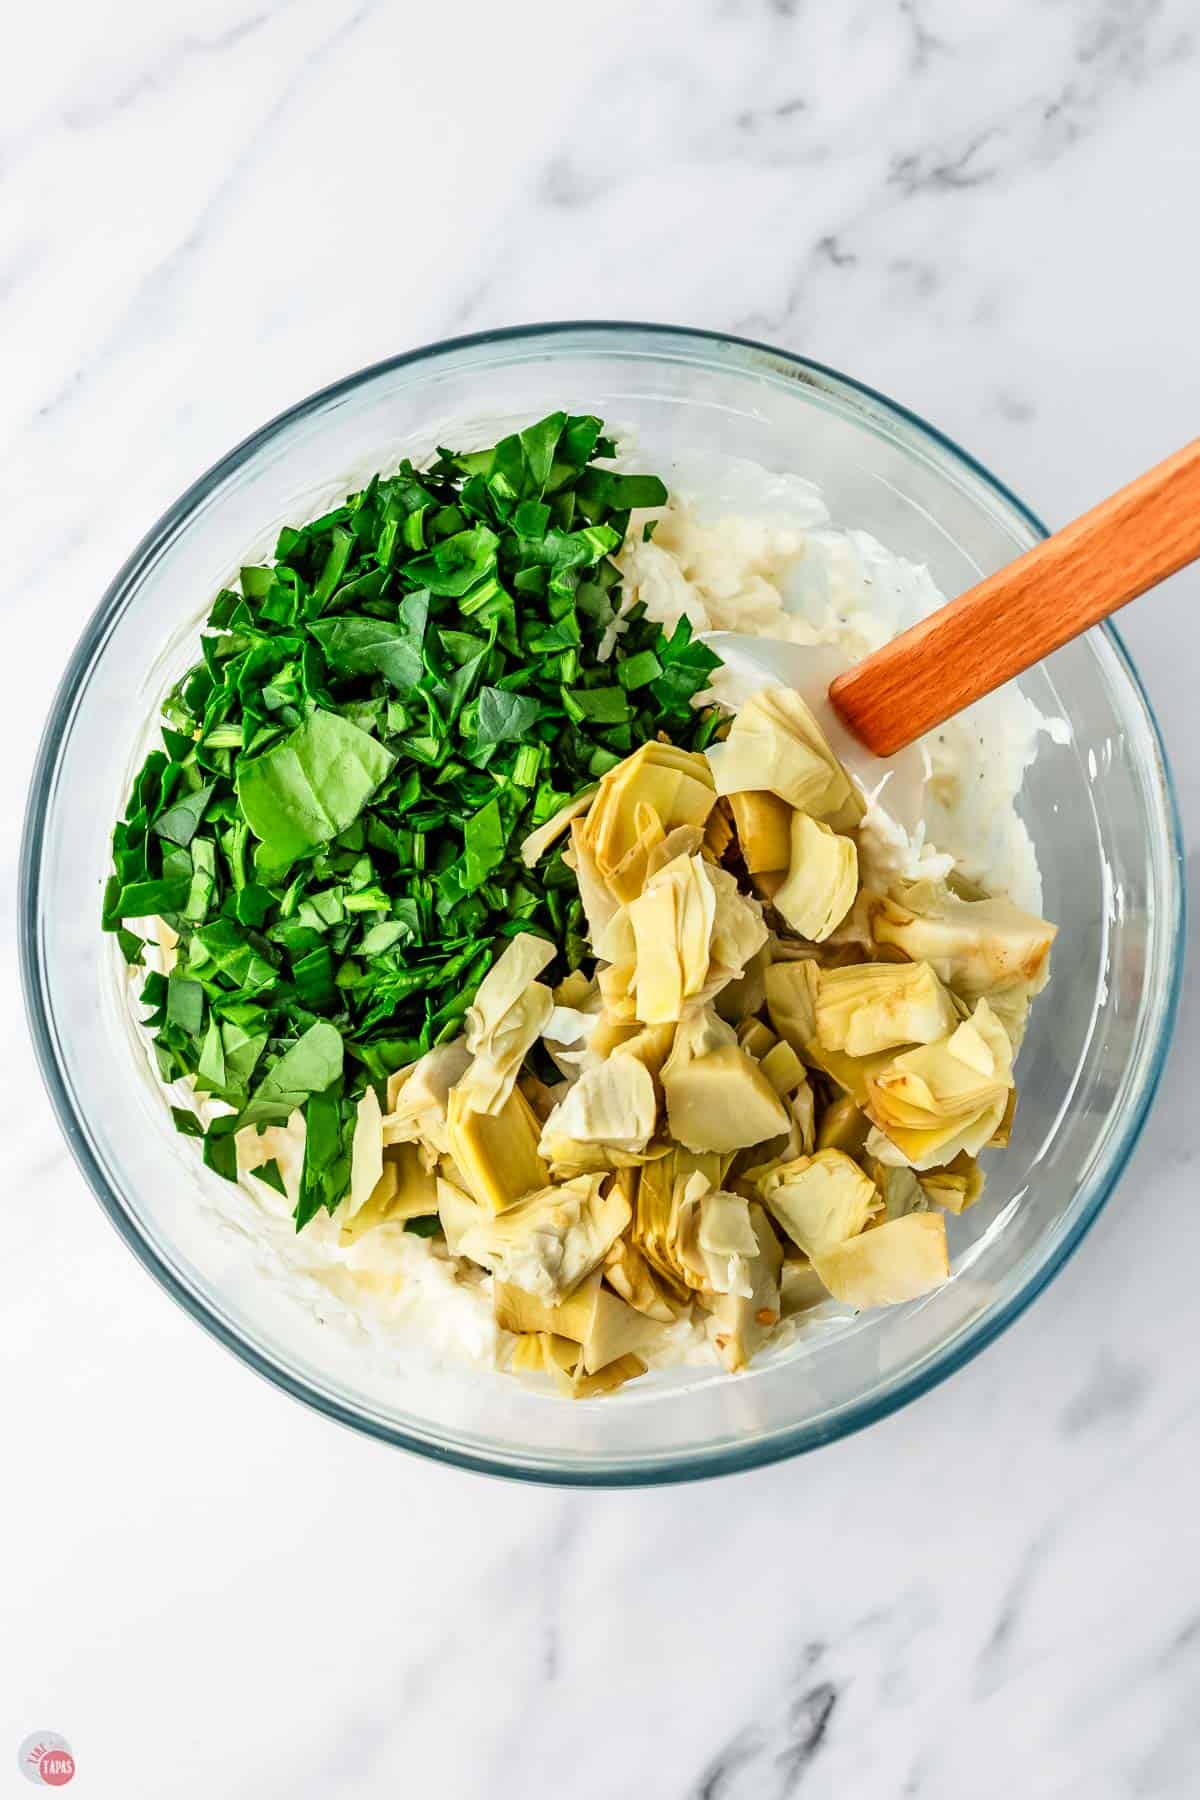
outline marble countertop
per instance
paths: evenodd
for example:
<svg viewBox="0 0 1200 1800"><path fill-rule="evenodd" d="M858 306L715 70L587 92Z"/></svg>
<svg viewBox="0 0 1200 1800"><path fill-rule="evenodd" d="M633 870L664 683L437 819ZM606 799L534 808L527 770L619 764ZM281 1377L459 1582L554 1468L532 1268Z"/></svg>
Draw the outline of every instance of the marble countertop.
<svg viewBox="0 0 1200 1800"><path fill-rule="evenodd" d="M378 0L120 0L104 9L27 7L5 30L9 77L0 129L0 452L6 511L0 579L9 681L1 717L7 1043L0 1094L9 1299L0 1318L3 1441L0 1792L27 1793L15 1760L25 1734L49 1727L72 1742L81 1797L427 1796L686 1800L1009 1800L1193 1797L1200 1782L1200 1414L1194 1375L1200 1245L1194 1091L1200 1024L1194 965L1158 1107L1116 1198L1051 1291L965 1372L871 1431L791 1465L690 1488L588 1496L487 1482L380 1448L287 1401L214 1346L137 1267L84 1189L33 1070L16 998L14 874L26 779L54 681L100 590L135 540L194 475L261 421L317 385L392 351L459 331L552 316L640 317L732 329L805 352L891 392L969 446L1050 520L1060 522L1196 433L1200 26L1193 0L856 0L615 0L601 8L537 1L401 9ZM1195 727L1196 575L1131 609L1123 622L1174 757L1194 879L1200 854L1200 758Z"/></svg>

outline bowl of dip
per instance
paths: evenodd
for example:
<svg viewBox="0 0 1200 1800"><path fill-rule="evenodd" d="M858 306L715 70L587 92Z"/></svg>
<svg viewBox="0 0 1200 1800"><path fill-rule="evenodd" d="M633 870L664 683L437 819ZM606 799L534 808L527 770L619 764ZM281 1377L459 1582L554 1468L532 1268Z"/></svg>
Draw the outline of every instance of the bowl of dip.
<svg viewBox="0 0 1200 1800"><path fill-rule="evenodd" d="M42 1070L75 1157L113 1222L152 1274L206 1329L279 1387L354 1428L453 1464L526 1479L592 1485L677 1481L775 1461L872 1423L962 1366L1040 1293L1079 1242L1117 1181L1148 1113L1166 1052L1178 994L1183 926L1180 838L1168 769L1151 709L1116 630L1106 626L1069 645L954 725L935 755L927 809L929 840L1057 924L1051 995L1035 1005L1016 1071L1020 1099L1008 1148L990 1161L984 1198L949 1224L953 1279L915 1302L800 1332L734 1378L701 1359L677 1358L606 1401L557 1401L497 1372L487 1315L431 1287L421 1244L398 1280L339 1257L204 1168L175 1130L146 1057L121 967L98 932L111 829L169 683L194 659L200 621L215 590L272 544L280 525L317 517L373 472L406 455L419 463L443 443L485 443L560 406L602 416L631 466L655 470L687 500L712 604L701 625L749 630L756 556L797 616L855 655L1022 553L1046 533L1037 517L977 462L915 415L846 377L778 350L714 334L638 324L562 324L488 333L397 356L314 395L264 427L203 476L153 528L105 594L68 667L45 731L31 794L22 865L21 946L28 1007ZM893 848L901 860L926 853L911 818ZM889 853L886 805L874 831L877 856Z"/></svg>

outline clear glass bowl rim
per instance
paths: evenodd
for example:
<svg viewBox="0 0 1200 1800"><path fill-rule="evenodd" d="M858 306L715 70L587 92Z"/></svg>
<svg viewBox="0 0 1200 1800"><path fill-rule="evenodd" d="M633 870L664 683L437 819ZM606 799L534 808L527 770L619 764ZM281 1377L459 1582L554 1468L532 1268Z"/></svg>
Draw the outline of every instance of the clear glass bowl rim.
<svg viewBox="0 0 1200 1800"><path fill-rule="evenodd" d="M618 340L626 336L662 346L718 347L725 354L738 351L748 373L768 362L888 416L970 474L1025 522L1037 538L1050 535L1040 517L976 458L918 414L868 385L818 361L745 337L701 328L621 320L565 320L519 325L439 340L373 363L313 392L251 433L189 486L148 531L108 587L79 639L56 693L39 743L23 828L18 885L19 960L26 1012L42 1077L71 1153L110 1220L139 1261L182 1308L224 1346L273 1385L347 1427L450 1466L537 1484L579 1487L662 1485L726 1474L779 1461L836 1441L885 1417L953 1375L1006 1329L1049 1284L1084 1238L1121 1177L1151 1110L1171 1041L1182 987L1186 899L1182 830L1175 785L1157 719L1131 655L1111 621L1099 628L1108 639L1143 711L1156 756L1168 840L1163 866L1167 884L1170 983L1159 1009L1157 1029L1107 1168L1094 1183L1069 1232L1022 1287L929 1366L841 1412L833 1423L814 1421L745 1445L693 1453L672 1464L589 1470L586 1466L530 1467L441 1444L361 1412L294 1375L228 1327L167 1263L136 1227L95 1156L60 1060L41 978L38 928L42 845L58 754L89 671L141 570L214 491L280 433L322 406L394 371L466 350L541 341L560 353L585 346L572 343L575 334Z"/></svg>

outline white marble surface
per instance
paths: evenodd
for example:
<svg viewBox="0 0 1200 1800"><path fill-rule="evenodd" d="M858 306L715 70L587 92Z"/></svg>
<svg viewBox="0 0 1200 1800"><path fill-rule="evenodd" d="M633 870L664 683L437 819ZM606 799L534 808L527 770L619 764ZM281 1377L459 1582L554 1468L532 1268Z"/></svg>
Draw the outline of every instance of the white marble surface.
<svg viewBox="0 0 1200 1800"><path fill-rule="evenodd" d="M139 1271L83 1187L31 1067L16 1000L13 877L26 774L58 670L106 580L144 528L198 471L265 417L321 383L388 352L456 331L549 316L637 316L731 328L797 348L878 384L970 445L1051 520L1061 520L1196 433L1200 23L1193 0L663 0L421 7L368 0L117 0L102 8L68 0L8 19L0 132L0 449L6 505L0 570L7 694L1 710L6 1038L0 1140L6 1213L0 1524L0 1792L24 1793L15 1749L32 1728L61 1730L75 1746L81 1797L422 1796L698 1800L976 1800L1194 1796L1200 1786L1200 1450L1196 1388L1198 1000L1194 972L1159 1104L1118 1197L1055 1286L1001 1341L950 1383L869 1433L790 1466L687 1489L587 1497L486 1482L375 1447L284 1400L209 1342ZM1200 771L1194 690L1200 581L1191 576L1125 618L1175 761L1194 875L1200 853Z"/></svg>

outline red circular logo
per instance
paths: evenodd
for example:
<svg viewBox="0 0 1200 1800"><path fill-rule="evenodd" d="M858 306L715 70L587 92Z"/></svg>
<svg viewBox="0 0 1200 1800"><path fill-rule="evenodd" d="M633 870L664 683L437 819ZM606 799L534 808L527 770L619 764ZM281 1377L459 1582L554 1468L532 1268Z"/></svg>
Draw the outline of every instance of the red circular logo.
<svg viewBox="0 0 1200 1800"><path fill-rule="evenodd" d="M75 1760L67 1739L58 1732L41 1730L28 1734L19 1747L17 1760L20 1771L30 1783L41 1786L65 1787L76 1775Z"/></svg>
<svg viewBox="0 0 1200 1800"><path fill-rule="evenodd" d="M65 1786L75 1775L75 1763L71 1753L64 1749L47 1749L39 1760L38 1771L44 1784L54 1787Z"/></svg>

